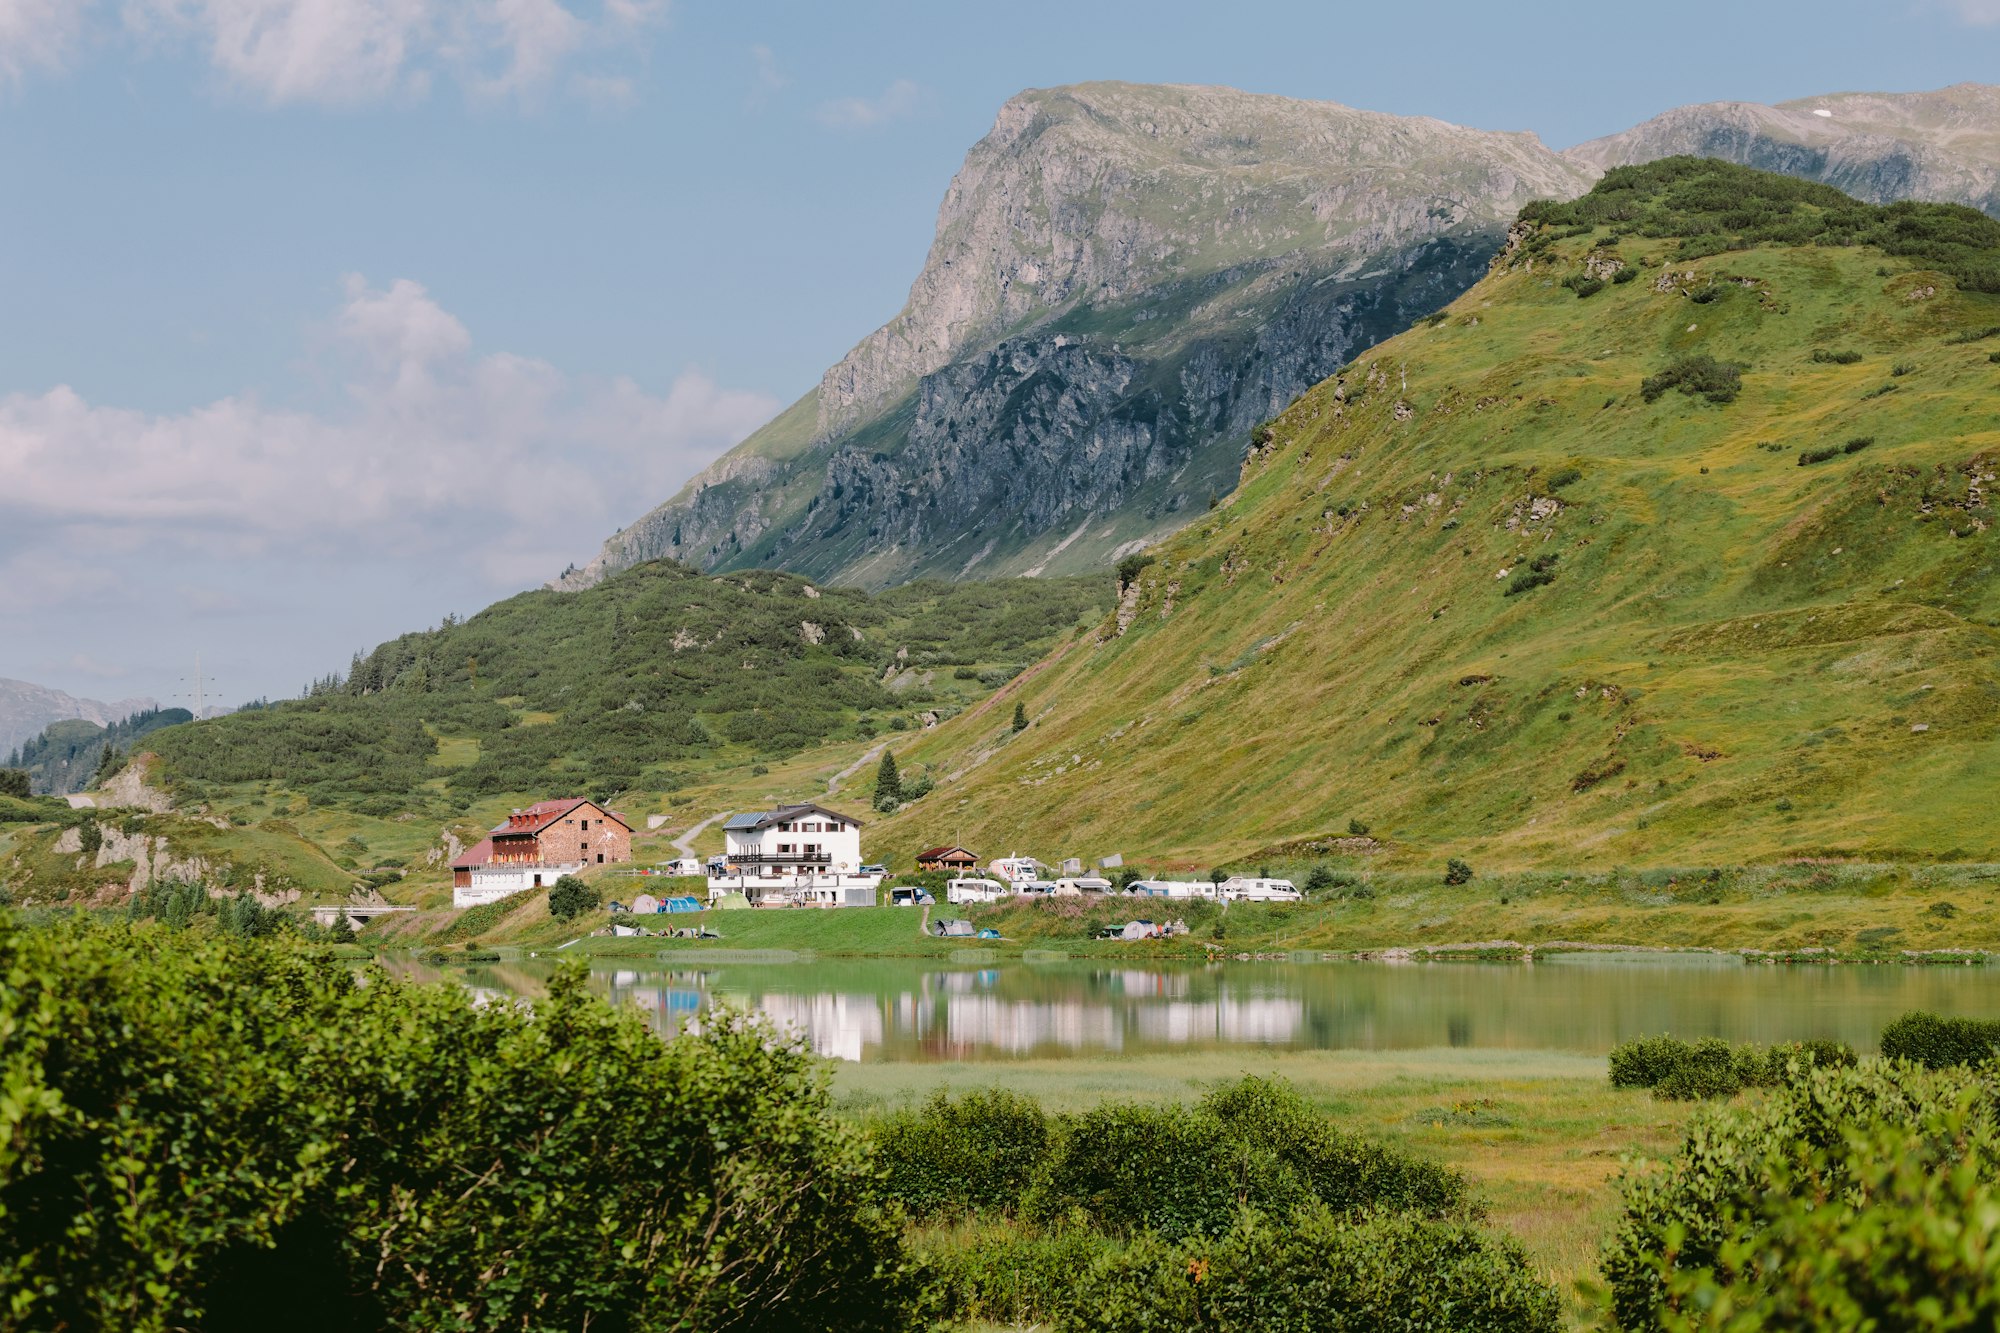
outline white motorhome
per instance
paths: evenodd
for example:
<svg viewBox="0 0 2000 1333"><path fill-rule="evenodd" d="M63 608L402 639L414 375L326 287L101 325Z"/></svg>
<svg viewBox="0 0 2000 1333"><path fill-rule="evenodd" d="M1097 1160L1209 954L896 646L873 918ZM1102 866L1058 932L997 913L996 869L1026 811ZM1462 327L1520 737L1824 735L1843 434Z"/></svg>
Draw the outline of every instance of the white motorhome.
<svg viewBox="0 0 2000 1333"><path fill-rule="evenodd" d="M1113 891L1113 886L1110 880L1101 877L1084 875L1062 877L1055 882L1052 892L1057 896L1080 896L1086 894L1107 894Z"/></svg>
<svg viewBox="0 0 2000 1333"><path fill-rule="evenodd" d="M988 878L958 878L947 881L947 901L952 904L997 902L1011 895L1012 889L996 880Z"/></svg>
<svg viewBox="0 0 2000 1333"><path fill-rule="evenodd" d="M1220 887L1224 900L1286 902L1300 902L1303 896L1291 881L1281 878L1234 876L1225 880Z"/></svg>
<svg viewBox="0 0 2000 1333"><path fill-rule="evenodd" d="M1045 867L1032 857L1013 856L994 859L988 864L988 875L1007 883L1015 892L1048 892L1051 886L1040 879L1040 873Z"/></svg>
<svg viewBox="0 0 2000 1333"><path fill-rule="evenodd" d="M1216 898L1215 885L1204 881L1140 880L1132 883L1126 890L1129 895L1179 899Z"/></svg>

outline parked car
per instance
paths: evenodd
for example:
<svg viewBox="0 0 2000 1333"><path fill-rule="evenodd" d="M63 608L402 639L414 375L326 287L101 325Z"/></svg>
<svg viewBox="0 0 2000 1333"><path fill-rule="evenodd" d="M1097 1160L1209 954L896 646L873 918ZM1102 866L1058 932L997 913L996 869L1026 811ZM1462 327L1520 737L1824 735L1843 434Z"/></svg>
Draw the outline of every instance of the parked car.
<svg viewBox="0 0 2000 1333"><path fill-rule="evenodd" d="M889 905L895 907L935 905L936 900L930 892L920 886L905 886L893 886L889 891Z"/></svg>
<svg viewBox="0 0 2000 1333"><path fill-rule="evenodd" d="M865 875L886 875L888 871L886 866L881 864L867 864L859 867L858 873Z"/></svg>

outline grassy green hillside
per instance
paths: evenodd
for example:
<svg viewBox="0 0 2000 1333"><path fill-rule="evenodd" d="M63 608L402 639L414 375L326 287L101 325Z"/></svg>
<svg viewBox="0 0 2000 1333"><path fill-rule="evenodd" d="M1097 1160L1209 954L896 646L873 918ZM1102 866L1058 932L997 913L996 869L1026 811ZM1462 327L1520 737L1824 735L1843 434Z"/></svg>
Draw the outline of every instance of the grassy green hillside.
<svg viewBox="0 0 2000 1333"><path fill-rule="evenodd" d="M1129 575L1119 610L998 695L912 744L906 755L947 775L936 796L874 831L891 854L949 838L983 850L1138 857L1190 865L1311 851L1383 866L1438 864L1449 854L1488 867L1732 864L1806 855L1877 860L2000 859L2000 594L1991 503L2000 445L2000 224L1964 208L1861 205L1828 188L1681 158L1613 173L1581 202L1530 208L1489 277L1428 325L1389 340L1307 395L1261 433L1237 492ZM1012 730L1017 700L1034 725Z"/></svg>
<svg viewBox="0 0 2000 1333"><path fill-rule="evenodd" d="M757 573L710 577L661 561L632 569L582 593L528 592L462 622L392 640L317 685L308 697L152 733L143 743L158 754L140 772L174 799L177 814L111 808L93 815L38 801L0 812L0 889L32 902L109 902L128 890L143 859L158 876L201 874L217 884L327 901L370 886L396 901L439 910L449 903L448 853L523 801L577 792L614 800L641 824L635 852L643 862L676 855L669 839L717 811L820 796L854 763L841 798L866 808L866 757L874 748L981 701L1064 635L1095 619L1112 595L1104 579L910 585L881 595L814 586L792 575ZM73 849L64 837L85 822L100 826L109 851ZM106 808L136 799L129 793L98 795Z"/></svg>
<svg viewBox="0 0 2000 1333"><path fill-rule="evenodd" d="M242 796L257 784L369 816L464 813L484 797L573 790L608 798L628 790L670 791L715 770L782 758L824 743L912 729L986 695L1108 597L1102 582L1020 581L978 585L914 584L875 597L852 589L817 589L796 576L761 572L709 578L668 561L632 569L582 593L532 592L504 601L467 620L387 642L303 698L151 737L169 787L183 801Z"/></svg>

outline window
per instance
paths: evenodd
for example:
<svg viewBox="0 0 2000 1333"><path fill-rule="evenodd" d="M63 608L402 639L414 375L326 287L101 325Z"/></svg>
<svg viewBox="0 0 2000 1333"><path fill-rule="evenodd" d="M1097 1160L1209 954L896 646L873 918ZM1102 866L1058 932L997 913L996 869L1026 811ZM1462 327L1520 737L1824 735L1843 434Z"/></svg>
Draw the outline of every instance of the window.
<svg viewBox="0 0 2000 1333"><path fill-rule="evenodd" d="M597 853L596 859L597 863L603 863L605 859L604 853Z"/></svg>

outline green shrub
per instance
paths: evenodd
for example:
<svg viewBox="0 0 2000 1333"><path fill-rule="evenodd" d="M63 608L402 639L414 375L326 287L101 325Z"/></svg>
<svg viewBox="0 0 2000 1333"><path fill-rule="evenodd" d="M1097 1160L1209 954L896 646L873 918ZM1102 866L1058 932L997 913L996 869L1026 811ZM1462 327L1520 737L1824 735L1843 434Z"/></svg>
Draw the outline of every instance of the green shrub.
<svg viewBox="0 0 2000 1333"><path fill-rule="evenodd" d="M1932 1069L1983 1063L2000 1050L2000 1021L1945 1017L1923 1011L1914 1011L1898 1017L1885 1028L1880 1040L1881 1054L1886 1058L1912 1061Z"/></svg>
<svg viewBox="0 0 2000 1333"><path fill-rule="evenodd" d="M1628 265L1614 273L1611 280L1615 284L1624 284L1635 280L1638 275L1638 269L1634 266Z"/></svg>
<svg viewBox="0 0 2000 1333"><path fill-rule="evenodd" d="M1602 290L1606 285L1605 281L1599 278L1577 274L1564 279L1562 285L1573 291L1579 299L1586 298Z"/></svg>
<svg viewBox="0 0 2000 1333"><path fill-rule="evenodd" d="M562 875L548 890L548 902L551 915L559 920L568 921L596 909L601 901L598 891L578 876Z"/></svg>
<svg viewBox="0 0 2000 1333"><path fill-rule="evenodd" d="M1003 1089L979 1090L953 1100L941 1088L919 1108L890 1115L872 1127L872 1136L887 1171L888 1190L914 1218L934 1218L976 1209L1012 1211L1050 1150L1051 1126L1038 1101Z"/></svg>
<svg viewBox="0 0 2000 1333"><path fill-rule="evenodd" d="M699 1033L662 1043L639 1016L591 997L581 966L560 972L534 1007L468 1005L460 989L409 984L282 945L129 926L58 925L28 932L0 921L0 1087L8 1088L8 1147L0 1166L0 1281L13 1328L268 1329L277 1310L323 1327L429 1330L716 1327L887 1330L907 1325L903 1251L862 1142L831 1113L815 1058L757 1023L708 1010Z"/></svg>
<svg viewBox="0 0 2000 1333"><path fill-rule="evenodd" d="M2000 335L2000 324L1979 329L1961 331L1948 337L1944 340L1947 345L1962 345L1984 340Z"/></svg>
<svg viewBox="0 0 2000 1333"><path fill-rule="evenodd" d="M1046 1325L1071 1303L1077 1282L1103 1256L1123 1248L1118 1240L1084 1227L1060 1226L1047 1230L1004 1224L971 1227L952 1232L927 1231L916 1237L927 1290L925 1314L935 1321L982 1322L1012 1327Z"/></svg>
<svg viewBox="0 0 2000 1333"><path fill-rule="evenodd" d="M1824 349L1815 349L1811 356L1813 363L1845 365L1859 363L1863 358L1863 354L1853 350L1831 351Z"/></svg>
<svg viewBox="0 0 2000 1333"><path fill-rule="evenodd" d="M1610 1083L1615 1087L1650 1088L1662 1100L1697 1100L1730 1096L1745 1088L1782 1085L1798 1070L1814 1067L1852 1066L1857 1060L1854 1050L1843 1043L1822 1039L1785 1043L1764 1047L1749 1043L1734 1045L1714 1037L1689 1041L1665 1035L1631 1040L1614 1047L1609 1058Z"/></svg>
<svg viewBox="0 0 2000 1333"><path fill-rule="evenodd" d="M1028 1217L1044 1220L1081 1216L1119 1235L1151 1230L1171 1239L1225 1233L1244 1207L1281 1217L1303 1208L1326 1207L1342 1213L1389 1209L1437 1215L1470 1209L1465 1183L1456 1171L1406 1155L1341 1130L1312 1108L1288 1084L1252 1077L1211 1090L1196 1107L1108 1103L1065 1121L1023 1206Z"/></svg>
<svg viewBox="0 0 2000 1333"><path fill-rule="evenodd" d="M1459 858L1449 858L1444 873L1444 883L1448 885L1462 885L1473 879L1474 871L1469 864Z"/></svg>
<svg viewBox="0 0 2000 1333"><path fill-rule="evenodd" d="M1641 397L1648 403L1654 402L1668 392L1676 389L1685 394L1702 398L1719 405L1733 402L1740 392L1742 365L1718 361L1705 353L1678 357L1659 372L1641 382Z"/></svg>
<svg viewBox="0 0 2000 1333"><path fill-rule="evenodd" d="M1875 1328L1885 1330L1992 1327L2000 1309L2000 1255L1993 1246L1993 1217L1999 1212L2000 1128L1995 1125L1996 1089L1988 1072L1875 1064L1812 1070L1754 1110L1695 1121L1676 1160L1667 1170L1624 1178L1624 1214L1602 1257L1617 1325L1626 1329Z"/></svg>
<svg viewBox="0 0 2000 1333"><path fill-rule="evenodd" d="M1552 493L1568 486L1581 479L1582 475L1580 468L1569 466L1558 470L1549 476L1544 489Z"/></svg>
<svg viewBox="0 0 2000 1333"><path fill-rule="evenodd" d="M26 801L31 795L30 775L25 768L0 768L0 795Z"/></svg>
<svg viewBox="0 0 2000 1333"><path fill-rule="evenodd" d="M1503 596L1511 597L1554 582L1556 577L1552 570L1544 568L1521 571L1515 575L1503 592Z"/></svg>
<svg viewBox="0 0 2000 1333"><path fill-rule="evenodd" d="M1119 587L1121 591L1130 587L1137 579L1142 571L1156 561L1156 555L1145 553L1136 553L1122 558L1116 567L1116 573Z"/></svg>
<svg viewBox="0 0 2000 1333"><path fill-rule="evenodd" d="M1903 377L1915 372L1917 368L1913 363L1897 363L1892 367L1891 374L1895 377Z"/></svg>
<svg viewBox="0 0 2000 1333"><path fill-rule="evenodd" d="M1387 1216L1350 1224L1320 1212L1278 1224L1247 1220L1219 1241L1195 1240L1180 1245L1147 1237L1103 1256L1084 1274L1056 1320L1056 1329L1081 1333L1138 1333L1142 1330L1201 1330L1210 1333L1259 1333L1273 1329L1308 1329L1332 1333L1408 1333L1447 1329L1457 1333L1552 1333L1561 1326L1559 1297L1538 1278L1516 1242L1488 1236L1466 1224Z"/></svg>

